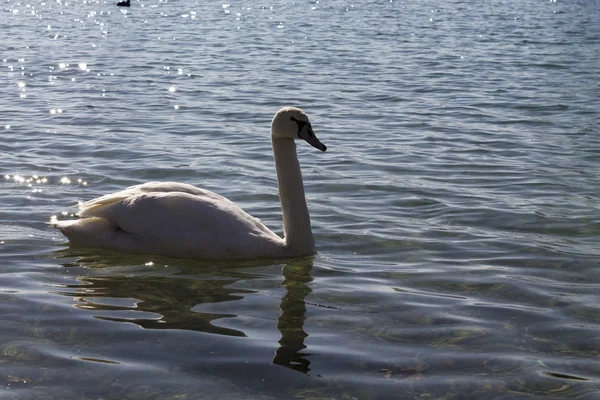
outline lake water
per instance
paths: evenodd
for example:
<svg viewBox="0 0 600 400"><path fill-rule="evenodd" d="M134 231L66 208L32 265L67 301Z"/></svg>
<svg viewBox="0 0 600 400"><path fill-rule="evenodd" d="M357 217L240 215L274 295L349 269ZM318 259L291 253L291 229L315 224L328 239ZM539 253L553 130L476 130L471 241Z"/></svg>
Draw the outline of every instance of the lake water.
<svg viewBox="0 0 600 400"><path fill-rule="evenodd" d="M0 398L5 399L442 399L600 398L600 3L586 0L422 1L270 0L218 2L134 0L130 9L120 9L111 2L68 0L4 0L0 8L0 322ZM46 225L52 215L66 218L78 202L149 180L173 180L201 186L227 196L280 234L281 218L268 128L274 112L284 105L299 105L310 115L316 134L328 147L326 154L300 144L299 153L318 252L314 258L282 262L212 263L68 247L67 239Z"/></svg>

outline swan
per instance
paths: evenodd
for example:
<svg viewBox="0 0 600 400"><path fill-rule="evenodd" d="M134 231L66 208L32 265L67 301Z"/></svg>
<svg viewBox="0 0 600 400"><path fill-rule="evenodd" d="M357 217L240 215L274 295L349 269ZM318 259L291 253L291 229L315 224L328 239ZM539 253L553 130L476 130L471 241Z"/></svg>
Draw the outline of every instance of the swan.
<svg viewBox="0 0 600 400"><path fill-rule="evenodd" d="M297 257L315 254L315 247L296 148L295 139L302 139L321 151L326 151L326 147L315 135L308 117L301 109L294 107L284 107L277 112L271 122L271 139L275 162L283 220L283 239L274 233L258 219L251 216L230 200L211 191L183 183L169 182L150 182L129 187L124 190L79 204L79 219L58 221L54 216L50 223L62 232L73 245L109 249L129 253L150 254L184 258L215 260Z"/></svg>

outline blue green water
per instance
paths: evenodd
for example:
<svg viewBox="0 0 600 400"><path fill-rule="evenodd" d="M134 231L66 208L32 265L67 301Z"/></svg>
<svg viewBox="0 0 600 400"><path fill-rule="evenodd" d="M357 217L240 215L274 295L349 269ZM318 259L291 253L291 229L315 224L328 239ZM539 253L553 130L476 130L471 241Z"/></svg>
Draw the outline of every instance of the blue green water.
<svg viewBox="0 0 600 400"><path fill-rule="evenodd" d="M438 398L442 399L597 398L600 385L600 6L597 1L379 1L223 2L136 0L126 10L109 1L6 0L0 7L0 302L0 397L8 399L393 399ZM302 145L298 149L318 252L312 259L239 263L212 263L75 248L46 224L54 214L63 219L76 211L76 203L149 180L171 180L202 186L226 196L281 234L281 218L268 126L275 111L286 105L300 106L309 114L316 133L329 149L324 154Z"/></svg>

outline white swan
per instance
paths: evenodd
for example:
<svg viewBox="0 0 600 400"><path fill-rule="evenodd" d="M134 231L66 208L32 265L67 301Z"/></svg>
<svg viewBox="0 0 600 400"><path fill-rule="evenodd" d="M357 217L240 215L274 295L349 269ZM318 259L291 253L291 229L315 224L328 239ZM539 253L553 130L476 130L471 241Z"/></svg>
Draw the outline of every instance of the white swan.
<svg viewBox="0 0 600 400"><path fill-rule="evenodd" d="M277 174L283 219L284 239L280 238L259 220L251 216L231 201L215 193L186 184L170 182L151 182L130 187L122 191L97 198L81 204L78 214L81 219L50 222L56 227L75 245L110 249L126 252L212 260L221 259L241 259L291 257L309 255L315 253L315 246L294 139L301 138L323 152L327 148L316 137L306 114L300 108L286 107L278 111L271 122L271 136Z"/></svg>

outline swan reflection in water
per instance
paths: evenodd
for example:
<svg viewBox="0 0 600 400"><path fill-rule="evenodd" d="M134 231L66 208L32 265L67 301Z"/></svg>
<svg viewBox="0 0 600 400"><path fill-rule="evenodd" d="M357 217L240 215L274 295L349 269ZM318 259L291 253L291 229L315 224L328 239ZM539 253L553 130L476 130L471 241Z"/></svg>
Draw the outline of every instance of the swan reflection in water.
<svg viewBox="0 0 600 400"><path fill-rule="evenodd" d="M78 275L76 279L79 283L66 285L61 294L75 298L77 308L102 312L94 318L111 321L133 323L147 329L168 329L189 330L221 335L243 337L248 336L241 330L215 325L216 320L237 317L234 313L204 312L198 310L222 303L241 300L249 294L261 294L261 290L233 288L234 283L242 280L246 282L265 277L259 274L245 272L240 263L228 265L228 268L207 265L199 267L191 261L177 260L178 266L165 269L162 262L156 262L156 268L145 265L135 256L123 259L122 255L110 255L99 257L92 255L84 255L72 263L64 263L64 267L83 269L86 275ZM303 259L284 264L282 269L283 275L281 286L286 289L279 306L280 312L277 321L277 328L281 336L272 363L306 374L310 371L309 354L301 352L306 348L304 341L308 335L304 329L306 297L312 292L308 285L313 279L311 275L312 259ZM59 253L59 258L72 257L71 249ZM229 309L235 310L237 306L233 305ZM172 260L165 259L165 264Z"/></svg>
<svg viewBox="0 0 600 400"><path fill-rule="evenodd" d="M284 280L282 284L286 290L286 294L282 299L280 305L281 312L278 321L277 327L281 335L278 348L273 359L273 363L301 372L306 373L310 372L310 362L307 357L311 354L301 353L306 347L304 340L308 335L304 329L304 322L306 319L306 298L312 291L307 284L313 280L311 273L312 264L300 263L296 264L288 264L283 267L283 272Z"/></svg>

